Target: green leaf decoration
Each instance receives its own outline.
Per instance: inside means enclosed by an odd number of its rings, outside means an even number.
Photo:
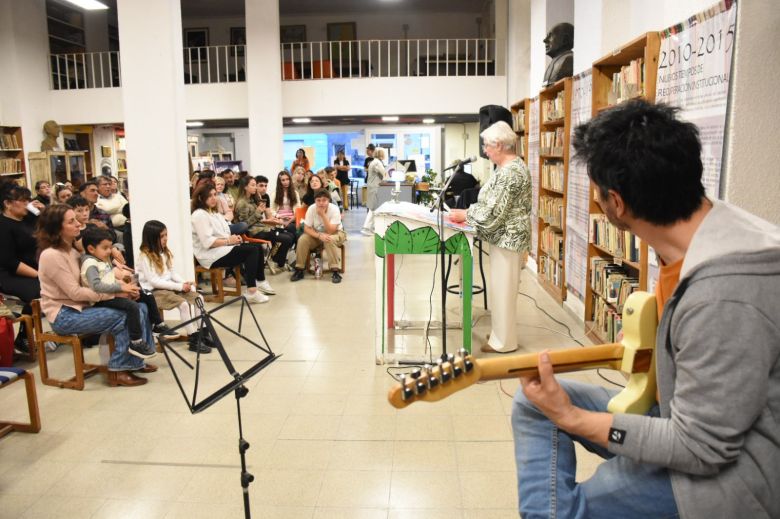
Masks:
[[[467,239],[463,233],[458,233],[449,238],[445,243],[446,254],[464,255],[470,255],[470,249],[469,244]]]
[[[380,236],[378,234],[374,234],[374,238],[375,252],[376,256],[384,258],[385,254],[385,250],[384,239]]]
[[[440,244],[438,235],[434,229],[430,227],[421,227],[411,231],[412,245],[412,252],[416,254],[434,254],[438,252]]]
[[[404,224],[399,221],[395,221],[387,228],[384,236],[385,244],[385,252],[393,254],[409,254],[413,252],[412,247],[412,237],[410,231]]]

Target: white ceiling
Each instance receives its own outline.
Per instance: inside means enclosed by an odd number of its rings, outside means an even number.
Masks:
[[[307,14],[331,14],[335,13],[396,11],[400,10],[424,12],[469,12],[478,13],[482,11],[483,6],[493,0],[279,0],[280,10],[280,15]],[[245,0],[181,0],[182,17],[228,17],[243,16]]]

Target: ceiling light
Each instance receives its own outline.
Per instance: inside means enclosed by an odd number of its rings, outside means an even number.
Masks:
[[[186,124],[187,127],[192,128],[196,127],[200,127],[204,126],[204,122],[200,121],[188,121]]]
[[[294,123],[301,123],[303,124],[312,122],[311,121],[311,119],[307,117],[303,117],[305,118],[293,118],[292,121]]]
[[[399,117],[397,116],[382,116],[382,121],[387,122],[397,122],[399,119]]]
[[[107,5],[97,0],[65,0],[72,4],[85,10],[106,10],[110,8]]]
[[[437,121],[433,118],[425,118],[421,121],[425,124],[432,124],[436,122]]]

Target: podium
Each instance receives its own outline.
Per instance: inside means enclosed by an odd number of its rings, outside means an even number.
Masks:
[[[427,207],[405,202],[396,203],[386,202],[375,210],[374,249],[375,253],[376,311],[375,348],[377,364],[400,361],[420,361],[420,355],[415,359],[405,352],[397,352],[389,347],[388,332],[397,329],[420,329],[412,324],[406,325],[396,320],[395,311],[395,273],[396,255],[440,255],[440,239],[437,213],[431,213]],[[453,352],[462,347],[471,353],[472,331],[472,274],[473,265],[472,248],[476,230],[465,224],[458,224],[448,221],[446,217],[443,228],[446,255],[457,255],[461,256],[462,283],[461,311],[462,343],[448,347],[448,352]],[[431,329],[426,326],[424,331]]]

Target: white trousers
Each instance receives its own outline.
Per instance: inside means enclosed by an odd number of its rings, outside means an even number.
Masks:
[[[520,276],[523,254],[498,247],[491,244],[489,248],[490,260],[490,269],[489,292],[492,328],[488,343],[495,350],[504,352],[513,351],[518,348],[516,326],[517,293],[519,288]]]
[[[374,231],[374,211],[373,211],[369,209],[365,220],[362,228],[370,231]]]

